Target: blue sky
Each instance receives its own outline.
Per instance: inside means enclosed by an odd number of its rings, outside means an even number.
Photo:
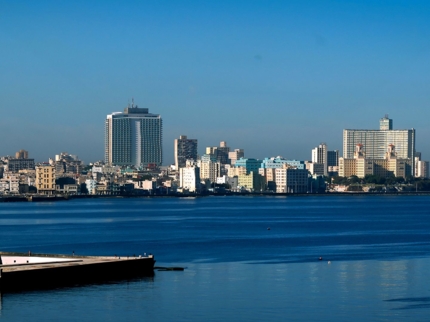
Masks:
[[[430,95],[430,1],[123,1],[0,1],[0,125],[2,132],[0,155],[12,154],[24,148],[39,162],[63,151],[78,155],[86,162],[103,159],[104,121],[107,114],[122,110],[133,97],[138,105],[162,115],[164,124],[164,164],[173,163],[173,139],[183,134],[199,140],[199,150],[202,154],[205,146],[216,146],[223,139],[233,148],[245,148],[245,156],[259,158],[281,155],[291,159],[311,159],[311,149],[325,141],[329,148],[342,150],[342,129],[347,128],[378,128],[379,119],[388,113],[394,120],[394,129],[416,128],[417,132],[416,146],[426,160],[430,159],[429,135]]]

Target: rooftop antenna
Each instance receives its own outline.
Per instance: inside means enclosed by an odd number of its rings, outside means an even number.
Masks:
[[[134,97],[132,97],[132,108],[134,108]]]
[[[385,118],[388,119],[389,117],[389,115],[387,114],[385,114]]]

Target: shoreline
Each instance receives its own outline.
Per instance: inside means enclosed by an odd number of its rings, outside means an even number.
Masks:
[[[44,202],[63,201],[83,199],[98,199],[113,198],[117,199],[136,198],[197,198],[215,196],[236,196],[269,197],[307,197],[316,196],[320,197],[343,196],[430,196],[430,191],[422,191],[412,192],[408,191],[408,192],[339,192],[314,193],[275,193],[253,192],[240,193],[236,192],[224,193],[187,194],[139,195],[128,194],[120,195],[56,195],[52,196],[40,195],[16,195],[0,196],[0,203],[5,202]]]

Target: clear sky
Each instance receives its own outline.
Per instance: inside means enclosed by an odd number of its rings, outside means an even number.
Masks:
[[[0,0],[0,155],[14,154],[18,149],[25,149],[39,162],[63,151],[76,154],[86,162],[104,159],[104,122],[106,115],[123,109],[133,97],[138,105],[163,116],[164,126],[164,164],[173,163],[173,139],[182,135],[199,139],[199,152],[203,154],[205,146],[217,146],[222,139],[232,148],[245,148],[245,156],[259,158],[281,155],[291,159],[311,159],[311,149],[325,141],[330,149],[342,149],[342,130],[346,128],[377,129],[380,118],[387,114],[394,119],[394,129],[416,128],[417,132],[416,146],[426,160],[430,159],[429,135],[430,97],[430,1],[305,1],[232,1],[6,1]]]

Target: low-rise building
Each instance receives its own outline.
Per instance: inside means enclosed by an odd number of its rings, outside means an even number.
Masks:
[[[245,190],[250,191],[264,191],[266,186],[264,178],[257,172],[252,171],[248,174],[242,174],[238,176],[238,187]]]

